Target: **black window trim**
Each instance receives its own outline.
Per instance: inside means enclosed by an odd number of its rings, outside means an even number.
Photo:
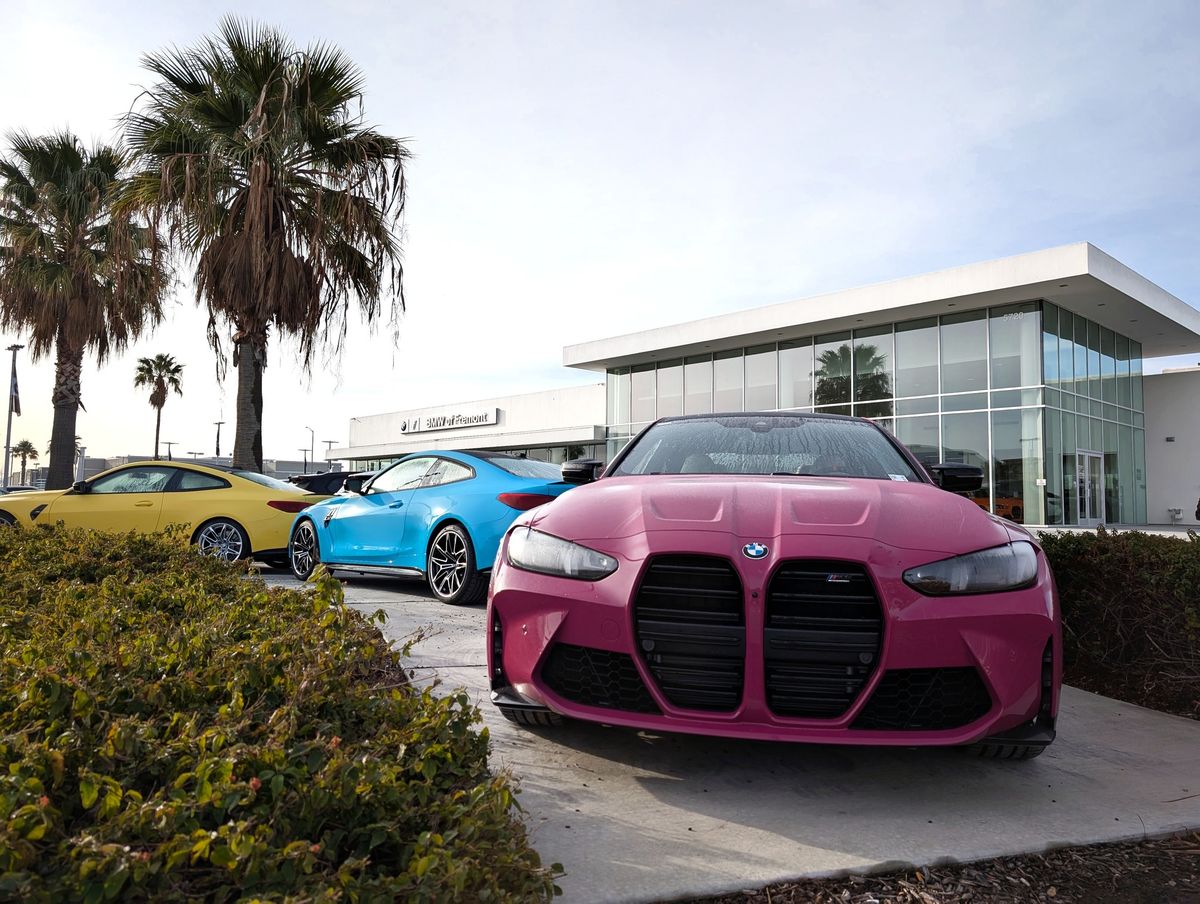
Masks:
[[[222,489],[228,489],[233,485],[226,479],[206,472],[180,465],[170,464],[176,473],[164,488],[163,492],[180,493],[211,491]],[[184,473],[194,473],[219,481],[222,486],[206,487],[196,487],[184,489],[179,487]]]
[[[173,482],[177,479],[179,468],[173,463],[164,463],[157,460],[131,462],[109,471],[103,474],[97,475],[84,482],[88,483],[88,492],[94,492],[94,485],[98,480],[111,478],[119,476],[127,471],[137,468],[159,468],[169,470],[176,473],[171,474],[161,490],[145,491],[136,491],[117,493],[109,493],[101,492],[97,495],[132,495],[138,493],[150,492],[165,493]]]
[[[469,476],[461,477],[455,480],[449,481],[428,486],[419,486],[415,488],[419,490],[424,489],[434,489],[468,481],[477,478],[477,470],[471,465],[445,455],[434,455],[436,461],[445,461],[465,468],[470,472]],[[422,481],[428,476],[428,472],[422,477]]]
[[[369,495],[375,484],[381,477],[408,461],[420,458],[430,458],[431,464],[442,456],[426,453],[414,453],[399,459],[391,465],[374,476],[368,484],[364,485],[362,495]],[[381,492],[403,492],[420,488],[419,482],[417,486],[400,488]],[[423,480],[426,473],[428,473],[428,468],[421,476],[418,480]]]

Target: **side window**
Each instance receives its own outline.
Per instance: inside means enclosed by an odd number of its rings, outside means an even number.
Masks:
[[[445,459],[439,459],[425,476],[421,484],[422,488],[444,485],[470,479],[476,475],[471,468],[460,463]]]
[[[218,489],[229,487],[229,483],[221,478],[195,471],[181,469],[180,479],[175,487],[173,492]]]
[[[374,494],[388,492],[394,492],[417,487],[434,460],[429,457],[421,457],[402,461],[380,475],[374,480],[370,487],[369,493]]]
[[[175,468],[148,466],[150,467],[131,467],[99,478],[91,482],[90,493],[101,494],[117,494],[162,492],[176,472]]]

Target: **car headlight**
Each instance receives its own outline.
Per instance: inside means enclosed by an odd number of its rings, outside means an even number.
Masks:
[[[906,584],[924,594],[937,596],[991,593],[1019,589],[1033,585],[1037,576],[1037,555],[1033,546],[1025,541],[1004,545],[911,568],[905,571],[903,577]]]
[[[516,568],[538,573],[562,577],[594,581],[607,577],[619,567],[615,558],[585,547],[527,527],[517,527],[510,536],[507,547],[508,562]]]

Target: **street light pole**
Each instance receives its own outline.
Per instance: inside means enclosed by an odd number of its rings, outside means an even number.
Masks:
[[[215,456],[220,458],[220,431],[221,425],[225,423],[222,419],[214,423],[216,427],[216,437]]]
[[[172,446],[180,443],[172,441],[163,441],[163,445],[167,446],[168,456],[168,461],[173,460],[172,455]]]
[[[315,431],[310,427],[304,427],[310,431],[310,443],[308,451],[309,453],[309,459],[315,463]]]
[[[5,349],[12,353],[12,363],[8,402],[7,428],[4,454],[3,475],[3,487],[8,488],[11,474],[11,446],[12,420],[14,412],[14,404],[17,398],[14,391],[16,387],[16,353],[25,346],[18,344],[13,344]]]
[[[303,473],[307,475],[308,459],[308,454],[309,450],[308,447],[298,447],[298,451],[302,451],[304,458],[304,462]]]

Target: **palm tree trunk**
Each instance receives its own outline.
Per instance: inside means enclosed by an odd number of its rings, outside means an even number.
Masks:
[[[238,373],[238,388],[233,463],[233,467],[262,472],[262,462],[262,414],[263,406],[262,383],[262,369],[265,362],[266,340],[259,343],[249,336],[237,340],[234,361]]]
[[[76,422],[81,396],[81,381],[83,349],[70,347],[64,337],[64,332],[60,330],[56,339],[56,361],[55,382],[52,399],[54,413],[50,446],[50,459],[46,483],[47,490],[68,488],[75,481],[76,445]]]
[[[22,455],[21,460],[21,484],[26,486],[27,482],[26,478],[27,464],[27,457]]]
[[[156,424],[154,450],[154,460],[159,458],[160,437],[161,419],[161,413],[162,409],[160,407],[156,407]]]

